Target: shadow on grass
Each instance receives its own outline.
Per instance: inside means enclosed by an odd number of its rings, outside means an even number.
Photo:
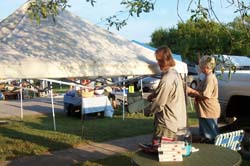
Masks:
[[[112,140],[105,143],[106,145],[93,143],[87,144],[82,148],[71,148],[72,144],[63,143],[59,136],[55,139],[52,135],[59,135],[63,132],[67,136],[70,131],[72,134],[81,135],[81,123],[80,119],[66,117],[66,115],[58,114],[56,115],[57,123],[57,132],[49,131],[53,125],[51,117],[47,116],[38,117],[35,119],[27,119],[21,124],[17,122],[9,125],[8,127],[12,127],[16,130],[6,128],[2,133],[3,137],[8,137],[12,139],[25,141],[29,144],[36,144],[50,150],[55,150],[69,148],[63,151],[51,151],[51,155],[34,156],[27,158],[13,160],[8,164],[9,166],[22,165],[32,165],[31,162],[38,166],[41,165],[45,165],[52,162],[55,165],[67,165],[71,165],[74,163],[84,162],[90,160],[98,159],[107,157],[110,155],[116,155],[127,150],[134,150],[138,148],[138,143],[142,141],[145,142],[151,139],[151,136],[140,136],[135,139],[128,138],[116,140],[113,139],[128,137],[145,134],[152,133],[152,128],[153,124],[152,118],[147,119],[126,118],[122,121],[122,117],[107,118],[91,120],[87,120],[84,122],[85,130],[85,140],[89,140],[99,142],[106,140]],[[30,154],[22,151],[18,151],[18,148],[11,151],[16,154],[14,158],[29,155],[40,154],[42,153],[32,153],[41,147],[36,147],[34,149],[30,149]],[[116,163],[121,163],[117,165],[127,165],[128,157],[123,156],[121,160],[119,156]],[[36,131],[35,135],[28,133],[24,133],[26,128],[32,131]],[[48,132],[50,135],[43,139],[42,135]],[[24,129],[19,132],[18,127],[24,127]],[[109,159],[107,166],[111,162],[113,162],[113,159]],[[107,162],[104,159],[104,164]],[[8,159],[12,158],[7,156]],[[58,142],[54,140],[59,140]]]
[[[21,132],[11,129],[4,128],[6,129],[2,130],[1,131],[1,135],[7,137],[14,139],[17,139],[30,142],[30,143],[34,143],[48,148],[49,149],[53,149],[55,150],[59,148],[57,147],[68,148],[72,147],[71,145],[64,143],[52,140],[53,139],[46,138],[42,136],[34,135]]]
[[[26,110],[30,110],[36,112],[45,113],[43,114],[48,114],[52,113],[52,108],[49,106],[34,105],[30,106],[24,106],[23,109]],[[63,109],[59,108],[54,107],[54,110],[58,112],[61,112],[62,110]],[[54,106],[60,105],[59,106],[61,105],[58,104],[54,104]]]
[[[68,117],[64,114],[57,113],[55,118],[56,120],[56,124],[57,132],[73,135],[81,137],[83,133],[84,140],[99,142],[133,136],[140,135],[148,134],[153,132],[153,121],[152,117],[141,117],[137,115],[131,115],[123,120],[122,116],[115,116],[112,118],[101,118],[89,119],[81,121],[81,119],[74,117]],[[47,115],[47,116],[38,117],[38,120],[34,121],[24,121],[23,124],[28,127],[32,129],[45,130],[53,130],[53,122],[51,116]],[[83,126],[83,131],[82,129]]]
[[[18,159],[10,161],[7,165],[9,166],[30,165],[42,166],[47,165],[61,165],[90,166],[100,165],[109,166],[125,166],[130,165],[130,157],[125,155],[119,155],[118,153],[109,151],[110,152],[106,152],[98,150],[97,150],[93,152],[91,148],[84,150],[77,149],[73,149],[62,151],[55,152],[49,155],[35,156],[34,157]],[[109,156],[112,155],[111,157]]]
[[[1,128],[1,140],[5,142],[4,146],[6,147],[2,149],[7,149],[9,150],[5,153],[11,153],[8,155],[9,154],[4,154],[6,158],[6,159],[10,159],[14,157],[16,157],[28,155],[34,155],[40,152],[63,149],[70,148],[73,146],[64,142],[60,142],[60,140],[54,140],[49,138],[42,135],[35,135],[38,133],[29,134],[24,131],[23,132],[8,128]],[[11,157],[12,154],[13,157]],[[3,139],[6,138],[8,139]]]
[[[65,114],[61,113],[56,113],[55,116],[56,127],[56,131],[59,132],[67,134],[78,135],[76,136],[81,136],[81,120],[78,118],[68,118]],[[52,115],[45,115],[43,116],[39,116],[35,119],[25,118],[23,122],[24,126],[25,126],[31,129],[46,130],[52,131],[54,130],[53,119]]]
[[[50,150],[51,155],[33,156],[30,158],[12,160],[9,165],[27,165],[33,162],[37,165],[38,161],[41,161],[41,165],[46,165],[47,160],[54,163],[60,165],[60,162],[67,162],[71,164],[76,162],[83,162],[87,160],[99,158],[103,158],[123,152],[129,149],[135,150],[139,142],[145,142],[151,139],[151,136],[140,136],[136,139],[130,138],[115,140],[115,139],[151,133],[152,119],[143,119],[141,120],[128,118],[123,121],[121,117],[108,118],[85,121],[86,134],[85,140],[97,141],[112,140],[105,143],[107,145],[90,143],[85,145],[84,149],[78,148],[70,148],[81,142],[75,139],[81,138],[70,134],[61,133],[77,127],[67,125],[64,116],[60,115],[57,122],[58,131],[56,132],[46,130],[51,125],[45,124],[48,122],[52,123],[50,117],[40,117],[36,119],[26,119],[27,121],[23,122],[13,121],[9,124],[4,126],[0,129],[1,135],[0,139],[2,142],[2,146],[7,147],[7,152],[3,151],[2,154],[1,161],[29,155],[38,155]],[[75,118],[68,118],[73,121],[77,121],[77,125],[81,124],[80,120]],[[78,130],[75,130],[78,135],[82,134]],[[63,151],[56,151],[54,150],[67,149]]]
[[[104,118],[96,117],[92,118],[81,121],[81,119],[76,117],[69,117],[65,114],[61,113],[57,113],[55,118],[56,122],[57,132],[79,136],[79,137],[83,136],[84,140],[99,142],[128,137],[139,135],[149,134],[153,132],[153,117],[146,117],[139,113],[130,114],[126,114],[123,121],[122,111],[115,111],[115,114],[113,118]],[[23,121],[24,125],[28,127],[33,129],[46,130],[53,130],[53,120],[51,115],[47,115],[45,116],[39,117],[39,124],[35,121]],[[197,119],[195,112],[189,112],[189,119]]]

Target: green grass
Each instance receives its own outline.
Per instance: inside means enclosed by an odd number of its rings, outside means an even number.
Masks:
[[[25,116],[23,122],[12,119],[9,120],[9,124],[0,125],[0,161],[2,161],[29,155],[38,155],[48,151],[52,151],[74,147],[80,144],[83,144],[89,141],[102,142],[104,141],[152,133],[153,129],[153,117],[145,117],[141,114],[126,114],[125,119],[123,121],[121,110],[117,110],[113,118],[98,118],[90,120],[85,120],[83,124],[84,126],[84,132],[83,139],[81,139],[82,133],[82,121],[78,118],[68,117],[64,114],[58,113],[56,116],[57,132],[53,131],[53,124],[51,115],[37,116]],[[109,158],[94,161],[90,161],[83,163],[79,163],[79,165],[110,165],[108,166],[116,165],[123,166],[130,164],[130,157],[133,153],[127,153],[122,155],[107,157]],[[190,126],[198,124],[196,113],[188,106],[188,123]],[[249,161],[243,160],[242,166],[250,165]]]
[[[81,141],[80,137],[77,135],[59,131],[57,132],[52,131],[51,119],[47,117],[26,117],[24,122],[13,121],[12,119],[8,125],[1,125],[0,132],[0,160],[4,160],[23,156],[28,155],[36,155],[48,151],[56,150],[73,147],[75,145],[80,143]],[[60,129],[60,122],[58,122],[58,126]]]
[[[80,119],[76,118],[70,118],[63,114],[56,114],[56,118],[57,130],[55,133],[53,130],[52,116],[29,116],[25,117],[23,122],[18,121],[14,120],[9,120],[9,124],[1,125],[0,128],[0,159],[1,161],[13,158],[29,155],[36,155],[44,153],[44,152],[58,150],[73,147],[79,144],[84,143],[87,141],[103,142],[108,140],[121,138],[151,133],[153,129],[152,123],[153,123],[152,117],[142,117],[140,114],[127,116],[124,121],[120,115],[110,118],[99,118],[92,120],[84,120],[84,140],[81,139],[82,128],[82,124]]]
[[[188,109],[188,116],[187,114],[188,118],[188,125],[190,126],[194,126],[198,125],[198,122],[197,115],[193,107],[191,107],[190,100],[188,100],[187,111]],[[191,101],[193,105],[193,100],[191,100]]]
[[[0,159],[1,161],[28,155],[38,155],[48,151],[54,151],[74,147],[80,144],[86,143],[88,141],[100,142],[127,137],[153,133],[153,117],[146,117],[141,114],[126,114],[124,121],[123,119],[121,110],[116,110],[113,118],[97,118],[84,121],[83,139],[81,139],[82,135],[82,123],[79,118],[71,117],[67,117],[65,114],[61,113],[56,114],[56,122],[57,132],[53,131],[53,124],[51,115],[37,116],[25,116],[23,122],[13,119],[9,119],[9,124],[1,125],[0,128]],[[195,124],[197,121],[193,112],[189,112],[190,116],[189,123]]]
[[[56,93],[66,93],[70,88],[70,86],[68,85],[61,85],[57,83],[53,83],[52,85],[53,89],[53,92]]]

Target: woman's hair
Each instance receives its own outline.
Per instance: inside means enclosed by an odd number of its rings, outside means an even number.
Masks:
[[[215,58],[207,55],[204,56],[200,59],[199,64],[200,68],[204,68],[207,67],[212,70],[214,69],[216,65]]]
[[[161,46],[163,47],[159,47],[155,52],[156,55],[161,55],[162,58],[161,61],[164,62],[164,66],[168,67],[172,67],[175,66],[175,62],[172,55],[171,49],[167,46]]]

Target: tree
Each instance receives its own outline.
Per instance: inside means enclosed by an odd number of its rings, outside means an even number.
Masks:
[[[226,54],[245,55],[250,54],[249,47],[250,42],[247,38],[247,34],[242,25],[237,23],[237,18],[234,22],[227,24],[220,24],[213,21],[209,21],[209,22],[202,18],[195,20],[189,20],[185,22],[179,22],[176,28],[162,29],[155,30],[151,36],[151,46],[158,47],[165,44],[170,46],[173,52],[178,53],[182,55],[187,59],[196,63],[198,59],[198,55],[213,54]]]
[[[168,43],[167,40],[170,38],[168,37],[169,31],[166,29],[161,28],[157,30],[151,35],[151,44],[153,47],[157,47]]]
[[[111,16],[106,19],[108,26],[115,26],[118,30],[127,24],[127,20],[132,16],[136,16],[139,17],[141,13],[147,13],[152,11],[157,0],[121,0],[120,4],[125,6],[127,10],[122,12],[128,13],[126,19],[121,19],[116,15]],[[68,0],[31,0],[30,6],[29,8],[30,16],[36,19],[39,23],[41,18],[44,18],[50,15],[54,18],[58,14],[60,10],[64,10],[67,7],[69,7]],[[198,20],[202,18],[208,21],[214,18],[219,22],[220,22],[214,10],[214,5],[212,0],[189,0],[189,4],[188,9],[192,14],[191,19],[194,20]],[[232,11],[240,14],[241,21],[242,25],[246,27],[245,19],[249,17],[250,6],[250,2],[247,2],[247,0],[224,0],[225,4],[232,5],[236,6],[236,11]],[[93,6],[96,2],[96,0],[85,0]],[[177,0],[177,11],[179,7],[179,0]],[[177,12],[178,16],[180,16],[178,11]],[[192,5],[195,8],[191,8]]]
[[[117,15],[114,15],[107,18],[106,19],[108,27],[116,26],[117,30],[118,30],[127,24],[128,19],[132,16],[136,16],[139,17],[141,13],[146,13],[151,11],[154,10],[154,4],[157,0],[122,0],[120,4],[125,6],[129,10],[125,11],[119,11],[122,12],[127,12],[128,14],[126,18],[124,19],[119,19]],[[52,16],[55,21],[55,16],[58,15],[60,10],[64,10],[66,8],[71,6],[67,5],[69,0],[29,0],[31,1],[30,5],[28,9],[30,16],[32,19],[36,19],[39,24],[41,18],[45,18],[48,16]],[[86,2],[90,2],[93,7],[96,2],[96,0],[86,0]]]
[[[227,26],[231,31],[232,37],[233,35],[233,40],[236,41],[232,44],[234,44],[232,52],[234,54],[249,55],[250,53],[250,40],[249,36],[250,26],[250,17],[244,19],[245,21],[245,25],[243,26],[241,22],[242,22],[242,19],[240,17],[236,17],[233,22],[229,23]]]

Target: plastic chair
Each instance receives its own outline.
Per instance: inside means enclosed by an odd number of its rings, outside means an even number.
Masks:
[[[236,131],[230,132],[217,135],[215,139],[215,145],[218,146],[219,146],[231,149],[232,150],[237,151],[241,150],[241,143],[243,139],[244,135],[244,131],[242,130],[238,130]]]

